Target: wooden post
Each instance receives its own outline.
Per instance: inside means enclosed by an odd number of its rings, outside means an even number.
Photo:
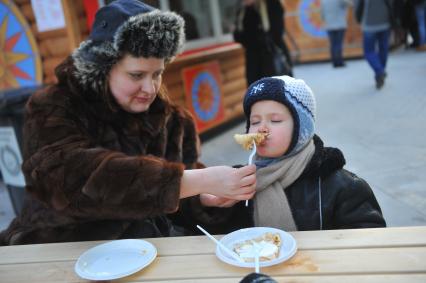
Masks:
[[[69,43],[69,48],[71,53],[75,48],[77,48],[82,40],[80,27],[79,24],[79,20],[75,7],[75,0],[61,0],[64,13],[66,27],[66,31]]]

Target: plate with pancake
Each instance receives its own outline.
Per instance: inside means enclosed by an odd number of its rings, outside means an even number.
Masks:
[[[271,266],[285,261],[291,258],[297,251],[297,245],[296,241],[292,235],[282,230],[270,227],[253,227],[238,230],[228,234],[221,238],[220,242],[225,246],[240,256],[241,260],[239,261],[230,256],[218,245],[216,248],[216,256],[224,262],[235,266],[251,268],[255,268],[255,253],[259,252],[259,266],[264,267]]]

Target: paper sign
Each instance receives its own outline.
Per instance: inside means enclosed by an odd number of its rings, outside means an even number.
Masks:
[[[13,127],[0,127],[0,168],[2,175],[4,184],[7,184],[20,187],[25,187],[25,180],[21,169],[22,159],[18,143],[16,137],[15,132]]]
[[[61,0],[31,0],[32,8],[34,12],[35,17],[38,31],[41,32],[58,29],[65,28],[65,22],[63,10]]]

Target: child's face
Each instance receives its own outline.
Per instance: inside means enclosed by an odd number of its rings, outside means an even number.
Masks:
[[[284,105],[278,102],[270,100],[264,100],[256,102],[252,105],[251,110],[249,133],[267,133],[269,134],[264,142],[257,146],[257,154],[262,157],[274,158],[282,156],[289,148],[292,138],[294,123],[292,116],[288,108]]]

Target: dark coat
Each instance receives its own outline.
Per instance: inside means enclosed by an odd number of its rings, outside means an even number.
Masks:
[[[136,114],[131,114],[119,109],[110,99],[108,103],[99,94],[88,90],[83,90],[73,75],[73,61],[69,59],[59,67],[59,83],[33,95],[26,106],[26,120],[24,126],[24,157],[23,170],[27,185],[28,198],[21,214],[13,220],[8,229],[0,233],[0,245],[114,239],[124,238],[168,236],[172,226],[166,214],[175,212],[179,206],[180,181],[184,169],[196,168],[198,155],[198,138],[192,116],[183,109],[157,97],[147,112]]]
[[[272,39],[273,43],[282,50],[290,66],[291,61],[288,49],[283,39],[285,27],[284,24],[284,9],[280,1],[276,0],[266,0],[267,9],[270,25],[270,30],[266,33],[263,28],[260,14],[254,6],[245,6],[238,10],[237,17],[236,29],[233,34],[235,41],[241,43],[245,50],[246,72],[246,79],[249,84],[263,77],[277,75],[274,70],[273,65],[270,42],[267,40]],[[241,24],[239,21],[241,17],[242,13],[244,13]]]
[[[335,148],[324,148],[322,141],[315,135],[314,140],[316,149],[313,157],[302,174],[290,187],[285,190],[298,230],[318,230],[382,227],[386,226],[380,207],[372,191],[367,182],[343,168],[345,160],[341,151]],[[242,228],[254,226],[253,217],[253,206],[244,207],[244,202],[240,202],[236,206],[226,209],[211,208],[210,211],[199,211],[197,218],[189,221],[196,221],[213,233],[220,234],[227,233]]]

